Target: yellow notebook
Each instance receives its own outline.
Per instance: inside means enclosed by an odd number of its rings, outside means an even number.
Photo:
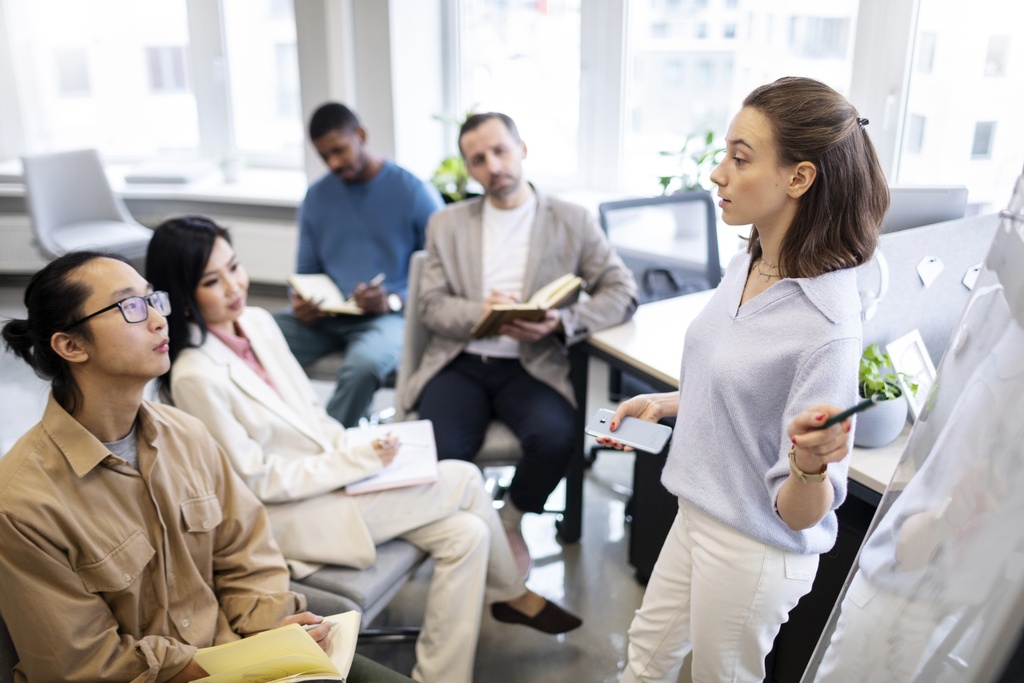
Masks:
[[[204,683],[268,683],[324,680],[345,681],[353,660],[359,631],[360,614],[355,610],[325,618],[333,623],[329,634],[326,652],[311,638],[301,626],[294,624],[267,631],[236,641],[198,650],[193,659],[211,675],[196,681]]]
[[[533,322],[537,322],[544,319],[547,310],[558,308],[572,301],[578,294],[583,284],[583,279],[569,272],[549,283],[535,292],[526,303],[494,305],[487,316],[471,328],[470,334],[473,340],[497,335],[502,326],[516,319],[521,319]]]
[[[353,300],[346,298],[331,278],[327,274],[319,273],[315,274],[293,274],[288,277],[287,281],[298,294],[304,299],[318,302],[318,307],[325,312],[355,315],[360,315],[364,312]]]

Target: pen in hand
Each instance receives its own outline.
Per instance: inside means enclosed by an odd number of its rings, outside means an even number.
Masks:
[[[383,283],[386,278],[385,272],[380,272],[372,278],[369,282],[365,283],[365,286],[360,285],[356,290],[351,293],[347,300],[348,301],[354,304],[357,302],[356,295],[359,292],[379,286]]]
[[[882,398],[881,394],[876,393],[869,397],[864,399],[855,405],[827,419],[824,423],[819,426],[815,427],[815,430],[825,429],[841,422],[856,413],[861,412],[877,404]]]
[[[306,631],[310,631],[324,624],[328,624],[329,626],[333,626],[335,622],[328,620],[324,620],[319,623],[306,624],[301,627]]]

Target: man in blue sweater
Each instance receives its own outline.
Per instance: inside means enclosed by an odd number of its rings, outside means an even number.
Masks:
[[[366,145],[367,133],[354,112],[340,103],[325,103],[314,112],[309,125],[310,139],[331,172],[311,185],[299,210],[300,231],[296,273],[326,273],[346,296],[353,297],[364,315],[331,314],[320,309],[317,301],[304,299],[292,291],[291,308],[275,316],[295,357],[306,367],[330,352],[345,350],[345,360],[337,375],[336,388],[326,407],[329,414],[347,427],[354,426],[365,415],[374,393],[397,365],[402,346],[404,321],[402,314],[410,255],[423,247],[426,221],[442,204],[438,191],[409,172],[372,152]]]

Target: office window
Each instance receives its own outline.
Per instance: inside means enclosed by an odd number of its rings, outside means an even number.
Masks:
[[[295,43],[275,44],[275,85],[277,97],[277,113],[279,118],[301,122],[297,52]]]
[[[298,160],[301,156],[304,127],[301,119],[295,23],[290,4],[266,0],[221,0],[223,4],[224,29],[230,98],[231,126],[237,151],[247,158],[251,156]]]
[[[991,158],[992,152],[992,145],[996,126],[996,122],[989,121],[976,123],[974,131],[971,153],[971,159],[987,159]]]
[[[0,39],[8,41],[14,84],[12,99],[19,106],[21,119],[28,123],[24,128],[24,149],[28,152],[95,147],[108,159],[145,157],[166,152],[177,153],[197,150],[199,143],[196,101],[184,76],[184,61],[165,52],[150,59],[148,50],[157,46],[187,46],[189,41],[185,0],[147,0],[146,4],[125,0],[2,0],[8,34]],[[54,54],[56,69],[48,69]]]
[[[935,32],[924,31],[919,34],[917,41],[915,68],[918,73],[930,73],[933,71],[937,36]]]
[[[736,23],[730,22],[726,23],[723,29],[723,37],[727,39],[734,39],[736,36]]]
[[[88,69],[88,56],[85,48],[59,48],[54,51],[54,63],[56,68],[57,86],[59,94],[64,97],[73,96],[89,96],[91,91]]]
[[[917,64],[911,69],[906,111],[927,115],[927,132],[918,136],[916,117],[908,114],[903,122],[902,143],[894,183],[909,185],[967,184],[969,211],[992,212],[1004,207],[1024,163],[1024,93],[1024,53],[1005,36],[992,36],[993,27],[1024,26],[1024,4],[999,0],[973,0],[969,4],[949,3],[942,0],[919,0],[915,60],[922,60],[921,44],[928,41],[927,35],[946,37],[934,41],[934,69],[923,78]],[[983,162],[965,166],[965,159]],[[982,78],[982,74],[999,77]]]
[[[989,77],[1005,75],[1010,45],[1010,36],[1006,35],[989,36],[984,69],[984,75]]]
[[[708,26],[706,22],[700,22],[696,25],[695,34],[696,39],[706,39],[708,36]]]
[[[815,17],[795,17],[790,27],[792,48],[798,56],[810,59],[842,59],[846,57],[852,26],[849,18]]]
[[[145,48],[146,58],[148,68],[149,88],[150,93],[180,93],[188,90],[188,86],[185,51],[182,46],[157,46]]]
[[[915,154],[920,154],[923,148],[926,118],[923,116],[915,114],[911,114],[909,118],[906,148],[908,152]]]
[[[684,71],[684,64],[679,60],[673,59],[668,62],[665,71],[665,85],[671,87],[678,87],[683,85]]]
[[[850,47],[859,4],[857,0],[837,0],[829,4],[832,16],[827,20],[801,15],[798,9],[819,7],[809,2],[785,14],[778,5],[749,0],[715,3],[703,10],[694,4],[671,11],[661,3],[627,2],[626,72],[632,76],[625,84],[626,113],[623,119],[621,184],[630,194],[653,194],[661,191],[656,178],[676,172],[677,158],[662,153],[678,151],[689,135],[704,136],[709,130],[721,137],[746,94],[755,87],[784,75],[804,75],[820,79],[843,93],[848,92],[853,65]],[[650,34],[650,25],[671,21],[684,25],[702,22],[727,28],[726,36],[744,36],[743,41],[729,41],[727,50],[717,44],[710,50],[707,41],[660,41]],[[687,64],[686,81],[671,86],[666,73],[676,68],[675,64]]]
[[[549,0],[543,3],[511,3],[504,0],[464,0],[459,3],[459,48],[457,112],[464,112],[471,108],[502,111],[513,118],[529,148],[528,168],[533,176],[561,177],[574,176],[579,172],[580,76],[581,0]]]
[[[714,64],[711,60],[703,59],[696,63],[696,81],[699,86],[707,87],[713,82],[714,76]]]
[[[24,151],[97,147],[106,159],[129,161],[161,156],[213,158],[239,150],[248,163],[298,168],[302,159],[303,129],[300,115],[295,27],[291,0],[148,0],[143,3],[131,0],[0,0],[9,48],[0,59],[9,59],[14,78],[19,119],[28,123],[23,127]],[[202,26],[195,37],[189,29]]]

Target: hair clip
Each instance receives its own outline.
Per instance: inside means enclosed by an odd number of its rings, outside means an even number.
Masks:
[[[857,122],[860,127],[862,128],[866,127],[869,123],[869,120],[866,118],[857,118]]]

